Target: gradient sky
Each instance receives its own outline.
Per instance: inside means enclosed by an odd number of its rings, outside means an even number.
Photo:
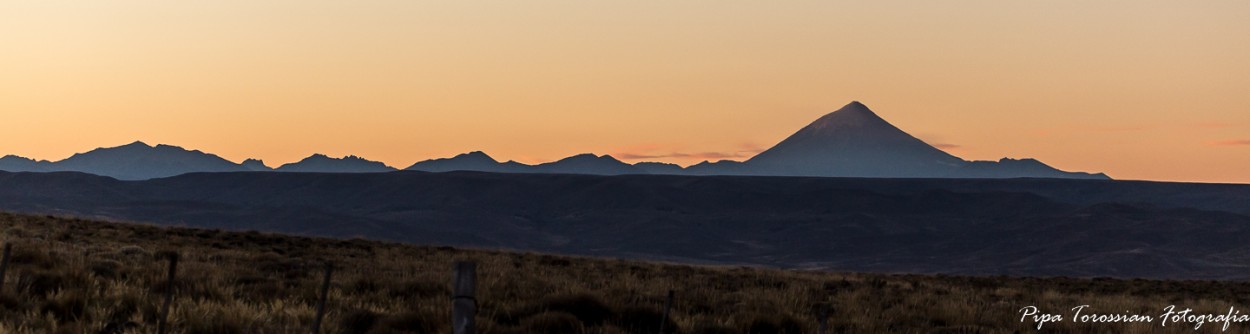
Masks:
[[[274,166],[318,152],[336,156],[355,154],[402,168],[416,161],[480,149],[503,161],[542,162],[584,152],[615,155],[627,161],[656,160],[690,164],[706,159],[744,159],[852,100],[859,100],[905,131],[966,159],[1035,158],[1065,170],[1106,172],[1115,178],[1250,183],[1250,1],[799,1],[242,1],[228,0],[92,1],[0,1],[0,153],[55,160],[100,146],[116,146],[139,140],[213,152],[236,162],[255,156]]]

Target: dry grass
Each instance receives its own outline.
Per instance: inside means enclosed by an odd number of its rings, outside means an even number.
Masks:
[[[181,253],[171,325],[175,333],[305,333],[313,317],[323,261],[337,264],[323,333],[440,333],[450,331],[450,269],[454,260],[478,261],[479,329],[485,333],[656,333],[667,290],[678,291],[670,327],[681,333],[814,333],[821,305],[831,305],[830,326],[832,333],[1000,333],[1033,332],[1031,323],[1020,323],[1018,309],[1031,304],[1057,313],[1083,303],[1100,312],[1158,314],[1163,306],[1176,304],[1207,313],[1221,313],[1250,301],[1250,285],[1239,282],[933,276],[823,273],[734,267],[705,267],[521,253],[417,246],[359,240],[341,240],[112,223],[52,217],[0,214],[0,238],[16,245],[0,299],[0,333],[150,333],[153,329],[161,294],[165,291],[163,253]],[[1095,333],[1194,333],[1186,326],[1062,323],[1046,325],[1044,332]],[[1250,324],[1234,324],[1230,332],[1244,332]],[[1208,324],[1200,332],[1219,332],[1219,326]]]

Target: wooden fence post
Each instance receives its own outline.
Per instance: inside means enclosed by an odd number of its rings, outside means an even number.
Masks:
[[[320,292],[321,297],[317,306],[316,313],[311,332],[313,334],[319,334],[319,332],[324,314],[328,298],[328,294],[331,283],[331,277],[333,269],[333,264],[328,261],[325,265],[324,277]]]
[[[179,257],[178,253],[171,253],[169,256],[169,264],[168,269],[167,284],[164,303],[159,315],[157,326],[157,334],[166,334],[166,329],[168,316],[172,303],[173,295],[175,288],[175,276]]]
[[[12,249],[12,243],[7,243],[4,245],[2,258],[0,258],[0,294],[4,293],[3,292],[3,286],[5,282],[5,277]]]
[[[475,280],[476,272],[476,264],[473,262],[456,262],[454,266],[453,289],[453,334],[475,334],[475,317],[477,305],[475,297],[476,284]]]
[[[827,332],[828,321],[831,305],[827,304],[822,305],[819,317],[819,321],[818,334],[826,334]]]
[[[660,324],[659,329],[659,334],[664,334],[668,320],[670,316],[670,312],[674,301],[675,291],[669,290],[667,294],[667,298]]]

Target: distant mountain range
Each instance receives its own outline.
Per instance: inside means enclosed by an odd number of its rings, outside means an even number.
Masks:
[[[275,169],[267,166],[261,160],[249,159],[237,164],[213,154],[169,145],[158,145],[154,146],[139,141],[122,146],[96,149],[85,153],[79,153],[58,162],[39,161],[12,155],[0,158],[0,170],[15,172],[50,172],[73,171],[112,177],[121,180],[142,180],[167,177],[196,172],[257,172],[261,171],[290,172],[350,173],[387,172],[397,170],[379,162],[366,160],[355,156],[332,158],[322,154],[315,154],[298,162],[283,165]]]
[[[343,158],[334,158],[321,154],[315,154],[298,162],[285,164],[273,170],[281,172],[307,172],[330,173],[363,173],[386,172],[396,171],[396,169],[379,162],[367,160],[356,156],[347,156]]]
[[[142,142],[135,142],[123,146],[96,149],[85,153],[79,153],[58,162],[39,161],[11,155],[0,158],[0,170],[38,172],[75,171],[113,177],[122,180],[138,180],[173,176],[191,172],[231,172],[249,170],[243,165],[234,163],[215,155],[195,150],[186,150],[180,147],[167,145],[151,146]]]
[[[1110,179],[1107,175],[1061,171],[1034,159],[1004,159],[997,161],[967,161],[944,152],[898,129],[858,102],[853,102],[838,110],[823,116],[771,148],[743,162],[725,160],[716,162],[707,161],[684,168],[674,164],[647,162],[628,164],[608,155],[582,154],[547,163],[529,165],[512,161],[500,162],[480,151],[461,154],[454,157],[421,161],[404,170],[432,172],[473,171],[504,173],[530,173],[616,175],[640,174],[793,176],[900,178],[1049,178]],[[240,172],[251,171],[343,173],[389,172],[397,170],[382,163],[355,156],[334,158],[319,154],[274,169],[255,159],[234,163],[213,154],[167,145],[150,146],[141,141],[117,147],[100,148],[56,162],[34,160],[11,155],[0,158],[0,170],[15,172],[41,172],[74,171],[112,177],[123,180],[139,180],[168,177],[192,172]]]

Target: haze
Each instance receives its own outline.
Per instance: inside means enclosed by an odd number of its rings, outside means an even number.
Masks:
[[[823,1],[523,1],[5,1],[0,5],[0,153],[55,160],[99,146],[115,146],[139,140],[205,150],[235,161],[255,157],[275,166],[316,152],[336,156],[355,154],[402,168],[421,160],[481,149],[500,159],[535,163],[585,152],[614,155],[628,162],[648,160],[691,164],[702,160],[745,159],[851,100],[863,101],[896,126],[962,158],[1034,157],[1061,169],[1104,172],[1119,179],[1250,183],[1250,1],[1058,1],[1031,3],[993,1],[834,3]]]

